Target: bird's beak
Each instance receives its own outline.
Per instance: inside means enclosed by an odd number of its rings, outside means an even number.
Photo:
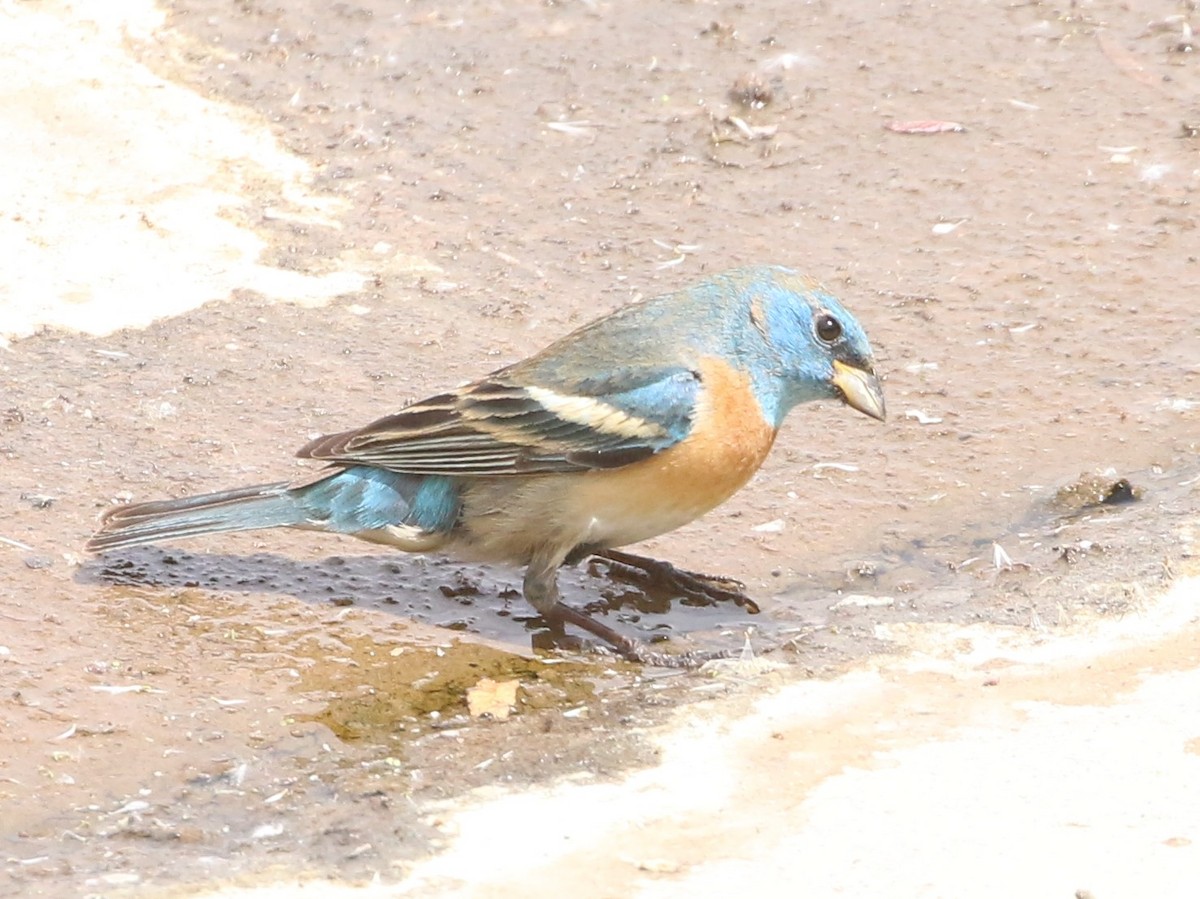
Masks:
[[[869,416],[881,421],[886,419],[885,403],[880,382],[872,370],[849,365],[838,360],[833,360],[834,373],[832,383],[844,402],[853,408]]]

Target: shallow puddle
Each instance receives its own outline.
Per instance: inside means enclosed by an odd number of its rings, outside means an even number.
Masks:
[[[486,679],[519,682],[515,712],[545,709],[571,710],[595,698],[590,666],[553,659],[548,663],[477,644],[454,642],[449,647],[421,648],[399,642],[388,645],[366,636],[348,641],[344,652],[333,656],[318,650],[302,670],[297,688],[325,705],[318,713],[296,717],[325,725],[340,739],[400,744],[436,725],[444,727],[447,719],[460,726],[468,720],[468,693]]]

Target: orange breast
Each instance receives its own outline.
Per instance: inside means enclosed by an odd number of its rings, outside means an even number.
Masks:
[[[766,421],[752,390],[749,377],[717,359],[706,359],[699,367],[705,389],[689,436],[681,443],[650,458],[617,470],[595,471],[575,478],[566,500],[577,520],[588,521],[589,538],[614,545],[636,542],[675,529],[714,508],[743,486],[755,474],[769,453],[777,431]]]

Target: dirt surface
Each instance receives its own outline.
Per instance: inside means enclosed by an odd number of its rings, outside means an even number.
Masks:
[[[174,887],[285,872],[350,878],[403,878],[409,864],[444,845],[433,804],[477,787],[602,778],[654,761],[646,728],[699,697],[745,688],[694,674],[662,674],[583,652],[530,653],[540,625],[518,596],[519,573],[399,555],[308,534],[248,534],[84,559],[96,514],[117,499],[178,495],[299,475],[293,451],[315,434],[368,422],[415,398],[482,374],[631,299],[751,261],[794,264],[828,283],[864,323],[878,354],[892,419],[881,426],[831,403],[793,413],[761,475],[727,505],[638,551],[743,579],[764,609],[690,608],[584,569],[566,579],[566,598],[671,646],[738,646],[752,624],[760,645],[781,645],[782,678],[831,677],[869,654],[900,652],[909,626],[978,623],[1067,632],[1079,621],[1140,610],[1176,570],[1185,569],[1200,482],[1200,61],[1183,26],[1200,16],[1176,4],[170,3],[165,26],[126,40],[124,52],[151,73],[210,101],[240,108],[300,159],[323,217],[282,215],[279,183],[244,177],[223,215],[261,241],[258,266],[315,280],[353,271],[367,284],[324,305],[283,305],[264,281],[212,288],[212,303],[137,330],[91,315],[87,335],[51,327],[0,352],[0,895],[154,894]],[[465,703],[482,679],[519,680],[518,713],[505,721],[470,717]],[[886,123],[946,119],[966,130],[915,136]],[[84,148],[48,147],[45,165]]]

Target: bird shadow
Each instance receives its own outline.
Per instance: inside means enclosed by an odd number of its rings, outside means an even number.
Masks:
[[[271,552],[240,554],[183,551],[170,546],[145,546],[113,551],[86,561],[76,570],[76,580],[87,584],[165,589],[199,589],[216,593],[287,595],[310,604],[374,609],[427,624],[519,644],[532,641],[535,648],[576,645],[572,640],[562,644],[541,616],[524,602],[519,575],[510,569],[464,563],[437,556],[379,554],[339,555],[304,561]],[[665,585],[595,558],[575,568],[562,568],[559,581],[564,601],[596,617],[608,617],[648,642],[726,625],[704,608],[724,604],[739,618],[746,614],[729,603],[682,596]]]

